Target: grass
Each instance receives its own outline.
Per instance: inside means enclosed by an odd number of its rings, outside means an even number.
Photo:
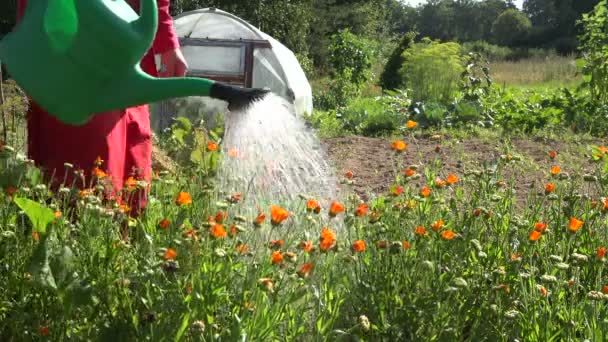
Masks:
[[[578,76],[576,65],[573,57],[550,56],[545,58],[532,58],[513,62],[509,61],[495,62],[491,63],[490,67],[492,76],[495,82],[500,85],[519,87],[558,87],[574,85],[578,84],[581,80],[580,74]]]

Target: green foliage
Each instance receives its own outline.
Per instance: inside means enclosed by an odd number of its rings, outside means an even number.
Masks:
[[[372,64],[371,59],[372,52],[367,42],[360,37],[358,37],[346,29],[332,36],[332,43],[329,48],[331,63],[338,76],[344,78],[358,86],[360,86],[369,79]]]
[[[492,30],[493,40],[500,44],[510,46],[519,43],[528,33],[532,26],[530,20],[521,11],[514,9],[509,9],[501,14],[492,25]]]
[[[216,174],[219,160],[219,154],[214,151],[209,151],[207,148],[209,142],[214,142],[219,143],[221,139],[216,133],[207,131],[199,125],[193,125],[186,117],[179,117],[167,132],[162,135],[160,146],[174,161],[178,163],[184,168],[193,172],[211,176]]]
[[[316,108],[322,110],[330,110],[345,106],[350,100],[360,95],[361,91],[361,87],[351,82],[350,70],[345,70],[344,75],[340,75],[332,79],[326,79],[314,88],[313,101]]]
[[[372,98],[355,98],[349,102],[346,106],[327,111],[315,111],[308,120],[311,125],[318,130],[320,135],[324,137],[329,137],[341,135],[347,133],[353,133],[368,136],[376,136],[389,134],[396,131],[402,127],[409,117],[408,107],[411,105],[411,101],[405,92],[394,91],[384,96]]]
[[[608,101],[608,51],[606,47],[608,44],[608,2],[604,0],[597,5],[592,13],[584,15],[581,21],[583,28],[583,32],[580,37],[581,43],[582,58],[578,62],[580,68],[583,74],[584,85],[589,91],[592,100],[596,101],[601,105],[606,105]]]
[[[55,217],[53,211],[42,205],[36,202],[26,198],[15,198],[14,201],[17,206],[25,213],[31,222],[36,233],[46,234],[47,227],[50,223],[54,221]]]
[[[412,47],[416,33],[414,32],[409,32],[404,34],[403,35],[398,46],[394,49],[385,66],[380,78],[380,86],[386,90],[392,90],[400,88],[404,85],[404,81],[400,75],[399,70],[403,65],[405,61],[403,53],[408,49]]]
[[[403,53],[403,57],[405,61],[399,72],[405,83],[405,87],[410,90],[413,101],[451,103],[456,95],[462,73],[464,69],[460,45],[454,42],[442,43],[425,39]]]

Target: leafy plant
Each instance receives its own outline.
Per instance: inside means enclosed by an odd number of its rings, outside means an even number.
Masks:
[[[363,39],[353,34],[347,28],[332,36],[332,43],[329,48],[332,65],[338,76],[342,77],[356,85],[360,86],[370,78],[370,73],[372,65],[371,57],[372,53],[368,43]]]
[[[582,56],[577,62],[583,74],[584,85],[588,90],[593,101],[604,104],[608,101],[608,51],[606,47],[608,44],[608,1],[604,0],[599,2],[591,13],[584,14],[579,23],[582,27],[583,31],[579,38],[581,42],[580,49]]]
[[[405,87],[411,90],[412,100],[426,102],[426,101],[437,102],[447,104],[452,102],[457,93],[461,75],[464,69],[460,45],[452,42],[442,43],[428,39],[423,40],[404,52],[403,55],[405,61],[400,70],[400,74],[405,81]]]

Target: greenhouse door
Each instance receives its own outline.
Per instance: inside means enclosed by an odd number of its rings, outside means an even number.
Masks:
[[[271,48],[271,44],[265,40],[231,40],[188,38],[180,38],[181,48],[189,67],[188,76],[206,78],[239,86],[250,88],[252,87],[254,58],[253,56],[255,48]]]

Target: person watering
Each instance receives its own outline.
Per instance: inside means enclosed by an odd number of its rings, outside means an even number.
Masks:
[[[0,59],[5,62],[9,73],[32,99],[27,115],[28,155],[47,174],[54,175],[52,184],[56,187],[67,177],[66,184],[85,189],[96,179],[103,178],[111,182],[110,198],[119,196],[121,190],[137,181],[150,182],[152,174],[152,136],[148,103],[174,97],[195,95],[212,97],[229,102],[229,108],[240,107],[264,96],[268,91],[260,89],[241,89],[209,80],[185,77],[188,67],[175,32],[169,9],[171,0],[29,0],[18,0],[16,29],[0,42]],[[146,206],[146,189],[140,189],[126,203],[132,215],[137,216]],[[157,72],[154,55],[159,55],[163,68]],[[134,12],[142,13],[137,19]],[[74,170],[83,170],[80,175]]]

